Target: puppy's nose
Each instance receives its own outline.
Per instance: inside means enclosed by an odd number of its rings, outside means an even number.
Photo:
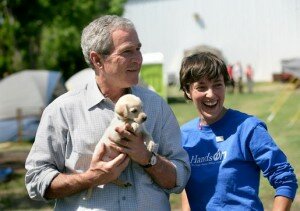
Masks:
[[[144,121],[148,120],[147,119],[147,116],[143,116],[142,119]]]

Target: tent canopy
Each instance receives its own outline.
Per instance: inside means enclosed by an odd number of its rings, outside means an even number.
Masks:
[[[76,73],[72,76],[65,82],[65,87],[66,85],[67,90],[78,89],[82,88],[87,85],[90,81],[95,80],[95,71],[91,68],[86,68]]]
[[[26,138],[33,138],[35,134],[37,125],[39,121],[42,110],[56,97],[53,96],[61,78],[61,74],[60,72],[44,70],[25,70],[9,76],[0,81],[0,141],[16,140],[17,136],[17,131],[21,120],[22,130],[26,131],[27,130],[31,131]],[[36,124],[36,126],[32,127],[32,123]]]

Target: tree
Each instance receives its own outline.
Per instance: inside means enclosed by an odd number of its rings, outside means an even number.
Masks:
[[[121,15],[123,12],[123,6],[126,0],[92,0],[88,1],[82,0],[65,1],[57,0],[34,0],[30,1],[22,0],[2,0],[0,4],[1,5],[0,22],[0,33],[1,37],[7,37],[7,39],[1,39],[0,48],[1,46],[0,55],[1,56],[0,63],[1,76],[6,71],[12,73],[24,69],[52,69],[62,71],[64,77],[67,79],[76,72],[86,67],[81,51],[80,42],[81,31],[86,24],[96,17],[105,14],[112,14]],[[20,61],[18,66],[11,61],[19,57],[16,61]],[[13,23],[9,22],[9,20],[14,20]]]

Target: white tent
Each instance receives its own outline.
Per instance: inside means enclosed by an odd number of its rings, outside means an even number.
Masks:
[[[94,80],[95,80],[95,74],[94,70],[90,68],[86,68],[78,72],[69,78],[65,83],[66,88],[69,90],[75,89],[82,88],[91,81]]]
[[[0,81],[0,141],[12,141],[19,138],[26,139],[30,139],[34,138],[36,130],[42,110],[56,97],[53,96],[61,78],[61,74],[60,72],[44,70],[25,70],[9,76]],[[18,137],[18,130],[22,127],[22,137]],[[62,89],[61,93],[65,91]]]

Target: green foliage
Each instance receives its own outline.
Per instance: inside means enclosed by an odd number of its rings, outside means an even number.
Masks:
[[[6,71],[10,73],[19,71],[23,69],[53,69],[62,71],[65,78],[66,79],[78,71],[86,67],[81,51],[80,44],[80,38],[83,27],[95,18],[105,14],[112,14],[121,15],[123,12],[123,7],[126,0],[92,0],[88,1],[82,0],[65,1],[55,0],[35,0],[29,2],[25,0],[2,0],[0,3],[0,32],[1,38],[0,47],[0,79]]]
[[[16,30],[18,30],[19,26],[18,22],[15,21],[13,17],[10,16],[10,12],[5,6],[5,2],[1,2],[0,7],[0,38],[1,36],[0,43],[0,67],[2,71],[3,69],[3,73],[5,72],[9,73],[11,68],[9,67],[17,67],[16,60],[12,59],[17,56],[15,54],[14,49],[16,45],[14,34]],[[0,77],[1,79],[1,74]]]

